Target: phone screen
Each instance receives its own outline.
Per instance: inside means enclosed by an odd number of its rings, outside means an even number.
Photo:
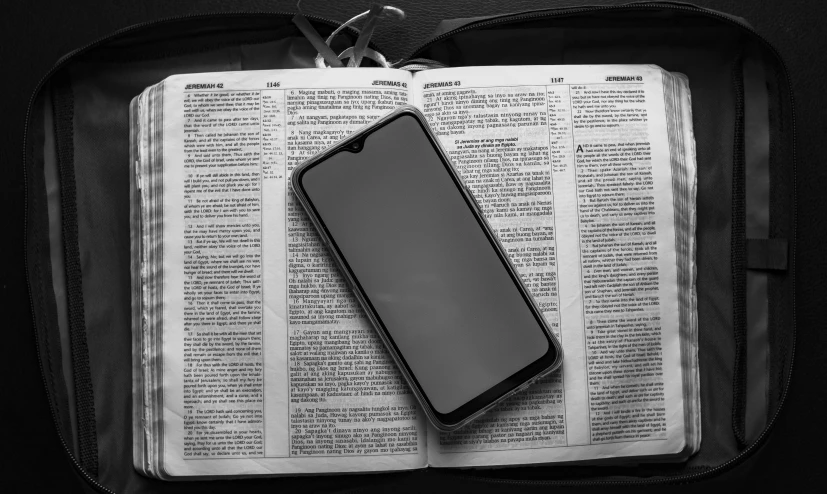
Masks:
[[[482,226],[452,173],[416,118],[403,113],[367,135],[358,151],[346,148],[305,169],[298,179],[313,209],[363,295],[433,409],[440,415],[453,416],[462,408],[469,409],[511,389],[522,374],[530,373],[532,366],[548,366],[556,357],[555,349],[535,312]]]

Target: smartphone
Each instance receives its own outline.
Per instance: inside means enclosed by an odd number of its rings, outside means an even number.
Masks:
[[[291,176],[292,188],[433,425],[444,432],[457,429],[554,369],[562,363],[562,350],[470,191],[466,188],[420,111],[405,105],[296,167]]]

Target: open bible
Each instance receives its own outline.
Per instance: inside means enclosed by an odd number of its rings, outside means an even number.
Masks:
[[[131,224],[133,323],[133,452],[135,468],[147,475],[166,479],[227,476],[349,472],[579,462],[677,461],[697,451],[701,438],[694,258],[696,168],[689,87],[686,78],[653,65],[476,67],[437,69],[414,73],[393,69],[310,69],[190,74],[171,77],[137,95],[131,106]],[[563,367],[458,431],[443,434],[431,427],[288,186],[294,166],[399,105],[409,103],[421,109],[490,222],[564,348]]]

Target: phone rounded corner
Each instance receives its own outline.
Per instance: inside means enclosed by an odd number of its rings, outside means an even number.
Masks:
[[[548,333],[550,344],[543,358],[546,358],[549,352],[554,351],[555,355],[554,359],[542,373],[538,377],[538,379],[555,371],[562,366],[564,359],[564,351],[561,343],[554,333],[548,330]]]
[[[556,357],[554,361],[534,379],[535,382],[540,380],[544,378],[557,371],[561,370],[564,362],[563,357],[563,353],[562,348],[558,348],[556,352]]]
[[[458,430],[463,427],[466,423],[454,424],[450,424],[438,423],[432,420],[431,419],[431,423],[438,432],[443,433],[451,433]]]
[[[551,372],[561,367],[564,361],[564,352],[562,344],[558,341],[556,337],[554,337],[553,340],[556,350],[557,354],[557,358],[552,366]]]
[[[302,177],[304,173],[307,169],[310,164],[312,164],[312,160],[308,160],[301,163],[294,168],[290,173],[290,178],[287,182],[294,193],[299,193],[299,191],[303,191],[301,181]]]
[[[431,424],[441,433],[450,433],[460,429],[468,424],[478,417],[485,413],[488,409],[487,407],[477,412],[470,416],[460,420],[457,422],[446,422],[440,419],[436,412],[432,408],[423,406]]]
[[[411,114],[416,116],[424,120],[424,114],[416,107],[410,104],[405,104],[396,108],[391,114]]]

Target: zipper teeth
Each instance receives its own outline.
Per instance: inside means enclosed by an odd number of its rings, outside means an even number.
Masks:
[[[275,17],[295,15],[289,12],[233,11],[231,12],[179,15],[156,20],[139,23],[120,29],[106,36],[97,39],[61,57],[38,82],[30,98],[25,116],[22,152],[23,164],[24,219],[23,226],[23,240],[24,266],[29,267],[28,244],[28,220],[29,216],[28,199],[29,194],[28,185],[27,158],[28,132],[34,103],[46,81],[50,77],[62,67],[71,59],[101,44],[123,35],[149,26],[162,24],[189,19],[227,17],[260,16]],[[56,433],[65,452],[76,469],[87,482],[100,492],[111,494],[117,494],[96,480],[80,465],[62,433],[59,426],[59,421],[49,396],[49,389],[45,376],[39,341],[35,327],[34,337],[39,367],[43,384]],[[312,15],[303,15],[308,19],[332,26],[337,23],[328,19]],[[31,295],[29,299],[30,314],[34,325],[36,318],[36,311]],[[32,282],[27,272],[26,283],[29,294],[32,293]],[[348,27],[344,30],[351,34],[359,33],[355,28]],[[380,51],[377,45],[371,41],[374,48]]]
[[[547,18],[610,10],[646,10],[656,8],[687,11],[717,18],[747,31],[763,42],[777,58],[785,75],[791,108],[791,117],[793,153],[793,246],[797,241],[797,223],[798,209],[794,201],[797,196],[797,184],[795,110],[791,79],[785,63],[776,49],[769,41],[751,27],[719,13],[694,7],[670,4],[648,3],[644,4],[617,6],[600,6],[571,9],[559,12],[548,12],[511,16],[473,23],[440,35],[416,49],[414,54],[439,41],[464,31],[497,24],[503,24],[535,18]],[[457,476],[473,480],[500,483],[542,485],[622,485],[675,483],[688,480],[698,480],[735,466],[760,445],[774,425],[786,400],[791,381],[796,342],[796,321],[793,316],[790,368],[779,406],[769,423],[754,442],[737,456],[722,464],[699,473],[661,479],[611,480],[582,480],[560,481],[497,479],[461,475]],[[98,39],[62,57],[39,81],[30,99],[25,119],[23,144],[24,212],[24,262],[28,267],[28,257],[26,232],[28,220],[28,185],[26,167],[26,149],[29,124],[33,103],[45,81],[70,59],[110,39],[148,26],[187,19],[232,16],[258,15],[275,16],[292,15],[285,12],[236,11],[224,13],[182,15],[136,24],[119,30],[107,36]],[[65,450],[80,473],[101,492],[115,493],[91,477],[78,463],[68,446],[58,427],[58,421],[50,402],[50,408],[57,433]],[[795,282],[795,249],[792,250],[791,284]],[[45,389],[48,390],[43,371],[42,359],[38,350],[38,360]],[[306,15],[309,19],[330,24],[330,20],[316,16]],[[794,289],[792,295],[793,315],[797,311]],[[30,308],[33,318],[36,312],[30,296]],[[27,274],[27,288],[31,294],[31,282]],[[35,342],[39,349],[39,343],[35,332]]]
[[[745,30],[760,40],[775,56],[780,63],[787,85],[791,110],[792,143],[793,195],[793,217],[792,238],[794,247],[797,240],[797,185],[795,108],[792,84],[786,64],[774,46],[764,37],[750,26],[720,13],[686,5],[654,3],[643,3],[632,5],[582,7],[554,12],[535,12],[521,15],[505,16],[469,24],[442,34],[422,45],[413,52],[411,57],[419,56],[421,51],[443,39],[453,36],[462,32],[487,26],[517,22],[533,19],[558,17],[602,11],[667,9],[686,11],[716,18]],[[652,478],[628,480],[529,480],[499,479],[461,475],[456,477],[499,483],[534,485],[621,485],[678,483],[690,480],[698,480],[715,475],[737,465],[762,444],[764,439],[773,427],[785,403],[791,381],[796,342],[796,320],[793,316],[792,327],[792,344],[790,360],[790,371],[787,376],[786,383],[779,405],[771,420],[755,441],[739,454],[722,464],[697,473],[661,478]],[[791,253],[791,283],[795,284],[795,247]],[[795,290],[792,294],[793,315],[796,310]]]

